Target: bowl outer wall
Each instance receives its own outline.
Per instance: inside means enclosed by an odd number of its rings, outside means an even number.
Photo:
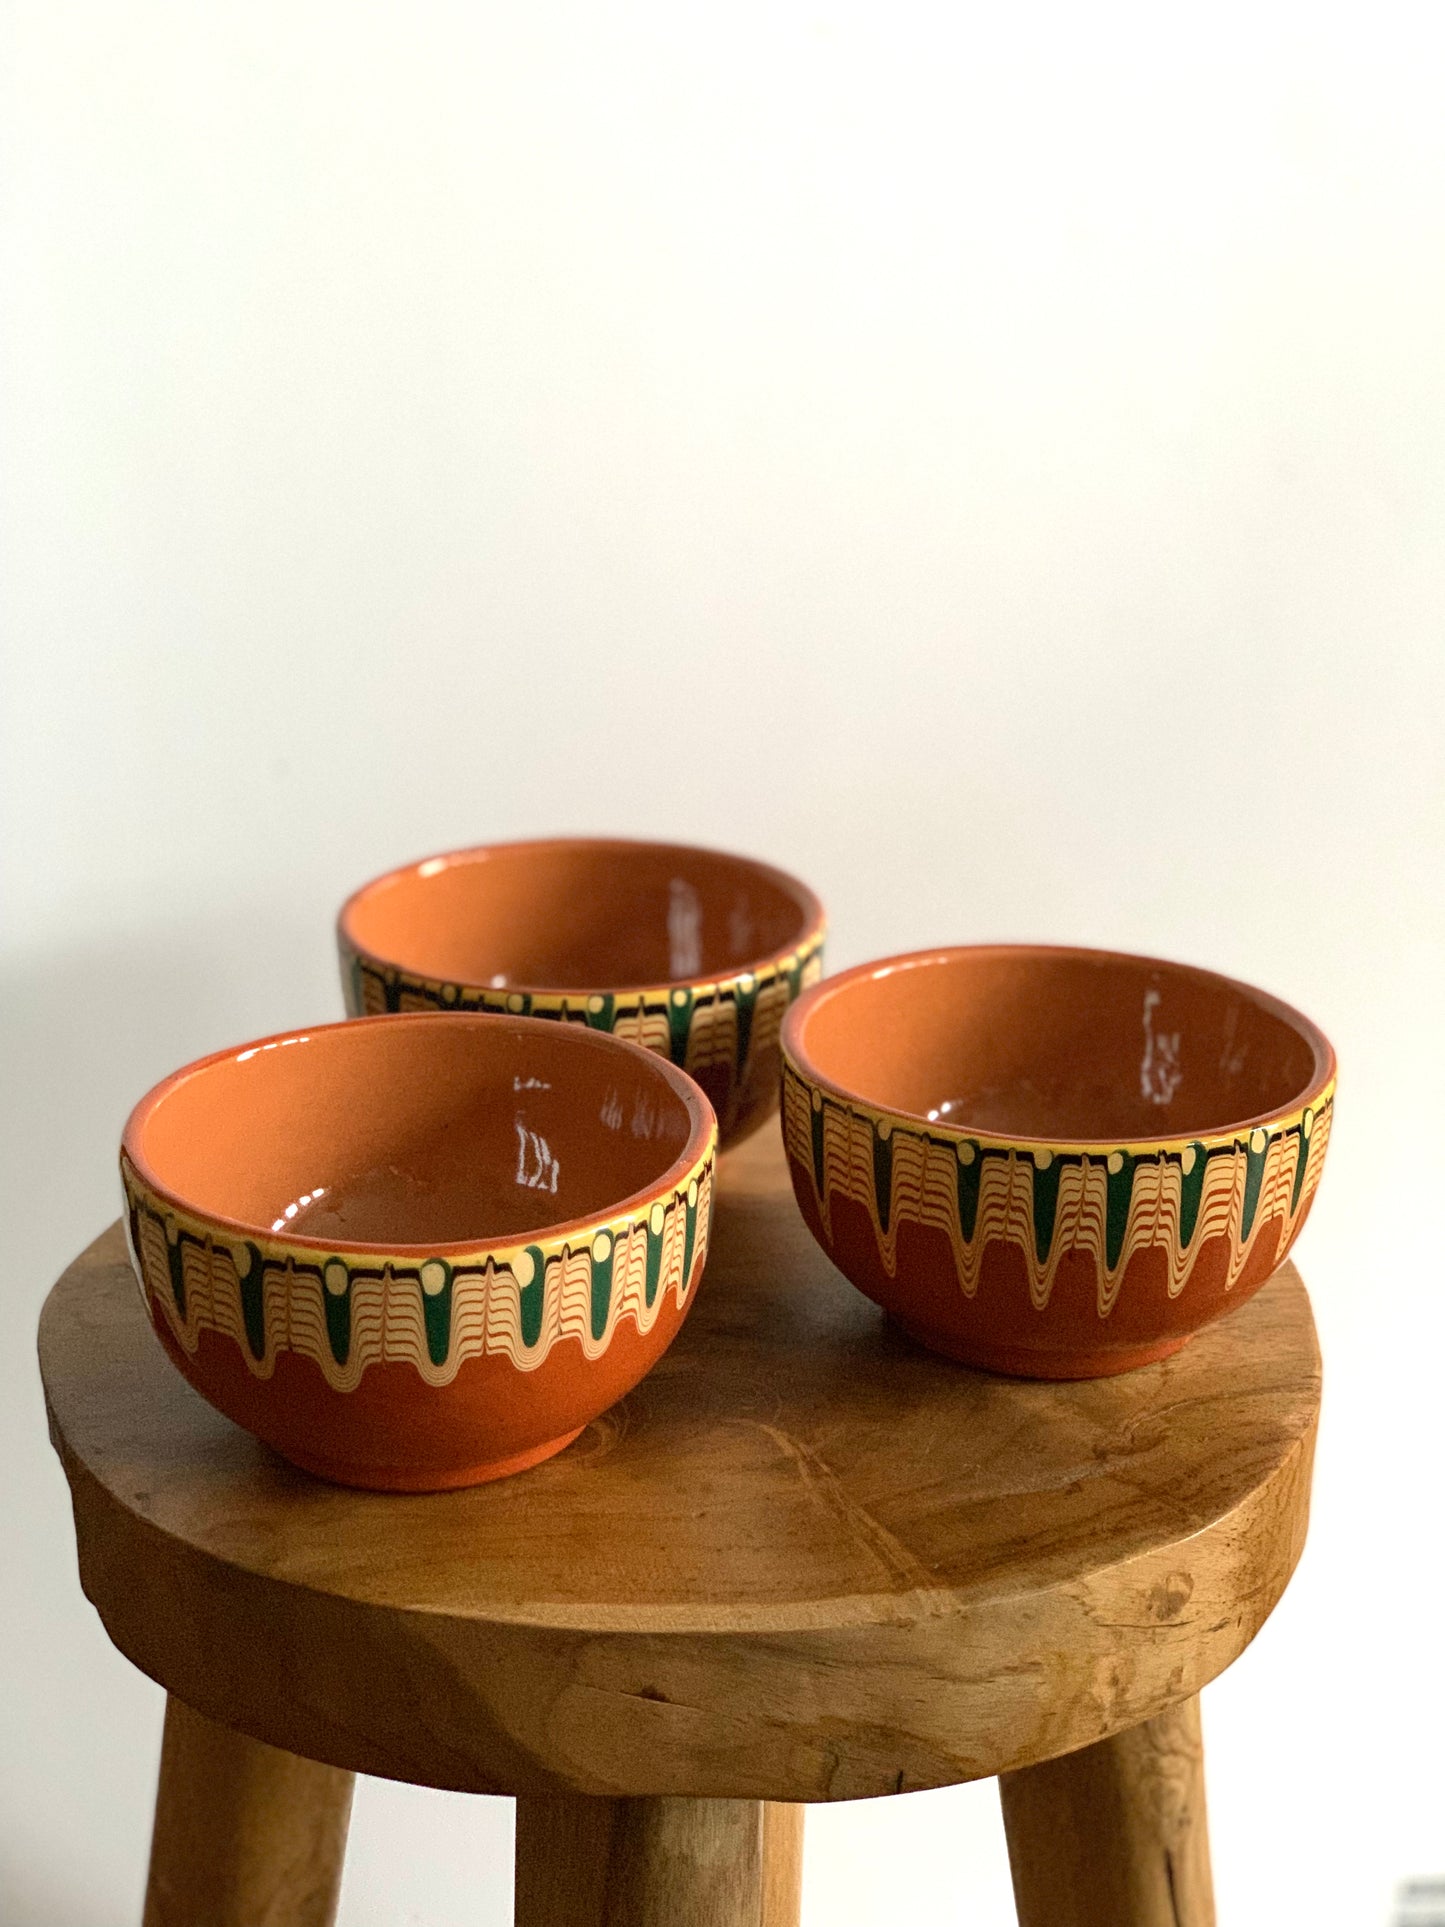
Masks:
[[[127,1241],[146,1308],[166,1350],[190,1382],[217,1408],[288,1456],[345,1483],[422,1491],[493,1476],[520,1456],[544,1456],[637,1383],[670,1343],[694,1297],[710,1234],[717,1127],[705,1099],[677,1070],[637,1053],[685,1097],[694,1126],[686,1148],[653,1186],[603,1213],[515,1241],[469,1248],[398,1246],[390,1253],[263,1234],[193,1210],[144,1178],[123,1148]],[[180,1071],[138,1105],[131,1121],[143,1120],[147,1105],[188,1073]],[[635,1053],[638,1047],[607,1039],[606,1048]],[[439,1350],[435,1340],[445,1310],[445,1339]],[[222,1051],[189,1070],[237,1054]],[[611,1249],[598,1257],[603,1231]]]
[[[799,1040],[812,1008],[852,980],[958,953],[930,951],[858,966],[809,992],[790,1012],[783,1030],[783,1133],[799,1208],[822,1247],[850,1280],[931,1348],[991,1369],[1038,1377],[1092,1376],[1134,1367],[1178,1347],[1194,1330],[1250,1295],[1281,1262],[1304,1224],[1317,1187],[1333,1112],[1334,1054],[1318,1029],[1277,1000],[1239,986],[1301,1029],[1314,1045],[1317,1075],[1295,1103],[1223,1133],[1137,1144],[1002,1137],[875,1106],[819,1073]],[[1041,946],[975,946],[1036,956]],[[1054,949],[1048,955],[1114,956]]]

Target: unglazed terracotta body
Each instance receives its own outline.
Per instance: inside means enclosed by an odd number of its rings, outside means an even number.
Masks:
[[[778,1103],[778,1031],[789,1004],[821,974],[825,919],[818,899],[794,878],[751,859],[683,846],[614,840],[558,839],[474,848],[424,860],[380,877],[351,896],[337,920],[346,1007],[352,1015],[411,1010],[472,1010],[569,1020],[639,1042],[686,1070],[705,1090],[717,1114],[723,1144],[735,1143],[759,1125]]]
[[[173,1075],[140,1102],[126,1126],[121,1159],[131,1257],[153,1325],[177,1367],[212,1404],[300,1466],[347,1485],[418,1491],[483,1482],[546,1459],[639,1381],[666,1348],[690,1306],[707,1251],[717,1124],[704,1096],[668,1063],[615,1037],[525,1019],[399,1015],[321,1027],[216,1055]]]
[[[1308,1020],[1262,992],[1199,969],[1110,953],[1030,947],[976,947],[918,954],[852,969],[810,991],[789,1013],[783,1028],[783,1132],[796,1197],[811,1230],[840,1269],[922,1343],[969,1363],[1016,1375],[1058,1378],[1108,1375],[1167,1355],[1210,1319],[1249,1296],[1281,1262],[1304,1222],[1318,1183],[1332,1120],[1335,1066],[1330,1044]]]

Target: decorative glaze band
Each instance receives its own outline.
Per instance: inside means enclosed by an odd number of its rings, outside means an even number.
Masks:
[[[351,1016],[418,1010],[481,1011],[584,1023],[647,1047],[695,1077],[721,1071],[736,1087],[745,1084],[750,1063],[777,1048],[783,1016],[802,991],[821,978],[825,931],[817,929],[794,949],[749,970],[708,982],[613,992],[550,992],[472,987],[414,975],[359,953],[343,934],[338,936],[347,1009]]]
[[[517,1246],[494,1246],[470,1256],[401,1260],[383,1253],[298,1257],[295,1247],[259,1238],[227,1237],[204,1220],[176,1209],[142,1182],[128,1159],[121,1159],[129,1250],[149,1316],[162,1319],[186,1354],[194,1355],[207,1328],[233,1338],[255,1378],[270,1378],[279,1352],[289,1349],[313,1360],[336,1392],[353,1390],[370,1364],[384,1360],[408,1361],[430,1386],[448,1385],[468,1358],[500,1353],[522,1372],[536,1369],[560,1340],[575,1339],[589,1361],[602,1356],[623,1317],[649,1333],[670,1294],[684,1306],[706,1259],[713,1206],[715,1139],[670,1196],[655,1200],[637,1217],[601,1221],[578,1241],[541,1237]]]
[[[1230,1290],[1243,1274],[1262,1227],[1279,1220],[1281,1258],[1318,1185],[1332,1120],[1334,1081],[1297,1112],[1248,1131],[1163,1142],[1028,1149],[1004,1139],[926,1127],[836,1097],[808,1080],[784,1058],[782,1130],[790,1161],[813,1189],[821,1221],[831,1239],[832,1199],[841,1195],[867,1208],[884,1271],[896,1275],[898,1230],[907,1222],[944,1231],[954,1254],[960,1289],[970,1299],[978,1289],[986,1249],[1001,1243],[1021,1254],[1034,1309],[1047,1309],[1060,1263],[1070,1253],[1086,1253],[1096,1266],[1098,1316],[1109,1317],[1132,1258],[1151,1248],[1165,1253],[1169,1297],[1182,1291],[1201,1247],[1223,1236],[1229,1243],[1223,1289]]]

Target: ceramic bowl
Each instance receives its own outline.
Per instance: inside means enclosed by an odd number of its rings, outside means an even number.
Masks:
[[[1206,971],[1137,957],[1074,949],[975,947],[921,953],[850,969],[809,992],[789,1013],[783,1028],[783,1130],[796,1197],[814,1235],[844,1274],[923,1344],[968,1363],[1025,1377],[1064,1378],[1111,1374],[1166,1356],[1200,1326],[1249,1296],[1281,1262],[1304,1222],[1319,1180],[1332,1119],[1335,1065],[1332,1047],[1312,1023],[1270,995]]]
[[[121,1160],[131,1257],[157,1334],[181,1372],[214,1406],[301,1467],[346,1485],[420,1491],[481,1482],[523,1469],[557,1452],[644,1376],[672,1339],[693,1299],[709,1241],[716,1122],[704,1096],[668,1062],[612,1036],[529,1020],[401,1015],[283,1035],[204,1059],[168,1078],[139,1103],[126,1125]]]
[[[430,858],[383,875],[353,894],[339,914],[338,937],[347,1007],[352,1015],[413,1009],[478,1010],[572,1020],[641,1043],[684,1069],[703,1087],[714,1107],[725,1146],[746,1136],[776,1109],[779,1078],[778,1034],[783,1014],[802,989],[822,974],[823,906],[805,886],[778,870],[743,857],[683,846],[616,840],[557,839],[479,847]]]

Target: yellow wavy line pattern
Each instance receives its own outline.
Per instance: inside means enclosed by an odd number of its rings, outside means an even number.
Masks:
[[[262,1254],[265,1352],[257,1359],[247,1342],[240,1274],[250,1264],[244,1241],[233,1246],[210,1232],[203,1221],[170,1210],[127,1167],[123,1174],[129,1207],[138,1202],[139,1250],[131,1242],[129,1208],[126,1237],[148,1311],[159,1311],[181,1348],[194,1356],[203,1330],[212,1329],[234,1340],[254,1377],[270,1378],[281,1350],[295,1351],[317,1363],[334,1391],[352,1391],[370,1365],[383,1360],[409,1363],[432,1387],[450,1384],[466,1359],[500,1353],[521,1371],[535,1370],[560,1340],[576,1338],[589,1361],[602,1356],[624,1316],[644,1334],[653,1328],[670,1295],[683,1306],[705,1262],[713,1201],[713,1160],[710,1153],[687,1183],[640,1218],[605,1227],[613,1239],[611,1292],[605,1329],[594,1339],[591,1323],[593,1259],[591,1249],[533,1240],[544,1252],[543,1318],[536,1342],[528,1347],[522,1333],[521,1290],[531,1279],[535,1262],[525,1247],[453,1264],[449,1350],[441,1365],[429,1356],[418,1267],[395,1268],[383,1257],[350,1261],[350,1342],[345,1365],[337,1363],[329,1341],[324,1297],[327,1262],[299,1266],[279,1248],[255,1240]],[[182,1317],[172,1289],[169,1253],[183,1230],[203,1242],[180,1245],[186,1309]],[[654,1302],[646,1303],[648,1219],[662,1240]],[[689,1191],[695,1200],[695,1232],[689,1276],[683,1276]]]
[[[973,1236],[965,1239],[959,1204],[958,1163],[968,1149],[894,1124],[888,1228],[882,1228],[875,1188],[874,1137],[876,1114],[847,1108],[808,1085],[788,1064],[783,1079],[783,1132],[789,1157],[813,1181],[813,1112],[821,1105],[824,1178],[822,1192],[812,1183],[824,1224],[831,1238],[831,1199],[840,1194],[868,1208],[883,1266],[895,1276],[899,1230],[906,1221],[939,1229],[950,1239],[962,1293],[971,1298],[978,1288],[985,1248],[995,1240],[1014,1244],[1025,1261],[1032,1305],[1042,1313],[1049,1303],[1060,1263],[1069,1252],[1086,1251],[1096,1263],[1098,1315],[1105,1319],[1113,1309],[1131,1258],[1143,1250],[1162,1249],[1168,1261],[1167,1287],[1172,1298],[1183,1289],[1198,1252],[1207,1241],[1223,1234],[1231,1243],[1225,1290],[1237,1284],[1262,1228],[1278,1216],[1289,1236],[1318,1185],[1333,1114],[1332,1090],[1317,1100],[1308,1137],[1308,1160],[1298,1201],[1291,1211],[1296,1166],[1306,1140],[1277,1126],[1270,1137],[1250,1236],[1241,1238],[1247,1161],[1244,1140],[1207,1162],[1196,1223],[1187,1249],[1180,1246],[1183,1166],[1177,1157],[1143,1159],[1134,1168],[1127,1224],[1116,1264],[1107,1264],[1108,1152],[1090,1156],[1061,1170],[1052,1240],[1044,1262],[1036,1256],[1033,1209],[1034,1156],[1019,1150],[983,1161]]]

